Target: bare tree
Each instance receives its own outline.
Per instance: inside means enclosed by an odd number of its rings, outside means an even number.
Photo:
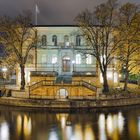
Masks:
[[[140,32],[140,7],[135,4],[131,3],[127,3],[123,5],[122,5],[120,9],[119,10],[119,20],[118,18],[119,24],[117,32],[118,34],[118,39],[121,40],[120,45],[118,49],[118,52],[120,63],[123,67],[125,70],[125,75],[124,90],[127,90],[128,78],[130,73],[138,72],[140,69]]]
[[[5,16],[0,18],[0,30],[1,34],[0,37],[0,41],[3,45],[5,48],[5,53],[7,57],[7,59],[9,59],[10,64],[18,64],[20,68],[21,74],[21,85],[20,89],[24,90],[25,86],[25,63],[26,65],[28,55],[30,51],[33,47],[36,41],[36,30],[31,24],[31,15],[29,12],[25,12],[22,14],[17,16],[13,19],[9,17]]]
[[[118,42],[114,43],[115,36],[115,32],[113,35],[115,24],[116,13],[117,5],[117,0],[109,0],[105,3],[101,4],[100,5],[96,7],[94,12],[90,12],[89,10],[86,10],[80,14],[76,17],[76,21],[80,29],[81,33],[84,37],[87,42],[88,46],[86,53],[93,55],[96,59],[98,63],[100,70],[102,74],[103,80],[103,92],[107,92],[109,91],[109,87],[107,79],[107,71],[108,67],[111,63],[114,57],[115,52],[117,48],[117,43]]]

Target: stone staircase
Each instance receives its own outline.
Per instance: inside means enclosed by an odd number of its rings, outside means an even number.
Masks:
[[[72,76],[70,75],[59,75],[56,79],[55,83],[58,84],[64,83],[65,84],[71,84],[72,82]]]

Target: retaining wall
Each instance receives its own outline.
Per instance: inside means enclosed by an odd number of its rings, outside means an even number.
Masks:
[[[132,105],[136,105],[140,104],[140,97],[138,98],[136,97],[132,98],[127,98],[109,99],[99,99],[89,100],[85,99],[81,100],[71,99],[58,100],[50,99],[46,100],[32,99],[14,98],[10,97],[1,97],[0,100],[0,104],[3,105],[17,106],[24,107],[34,107],[51,108],[61,108],[65,109],[76,108],[74,109],[83,108],[96,108],[111,107],[128,106]]]

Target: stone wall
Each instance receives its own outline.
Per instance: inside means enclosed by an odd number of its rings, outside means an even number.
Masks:
[[[69,109],[89,108],[95,108],[112,107],[126,106],[135,105],[139,105],[140,103],[140,97],[126,98],[108,99],[102,99],[84,100],[73,100],[75,99],[67,100],[44,100],[28,99],[18,98],[2,97],[0,100],[0,104],[3,105],[19,106],[30,107],[39,107],[43,108],[43,107],[47,108]]]
[[[29,93],[26,89],[26,91],[15,90],[12,90],[11,95],[12,97],[19,98],[29,98]]]
[[[30,97],[33,98],[44,98],[44,99],[49,97],[50,99],[50,97],[55,98],[72,98],[76,97],[91,96],[96,96],[96,93],[86,88],[81,86],[77,86],[63,85],[57,85],[53,86],[42,86],[30,92]],[[60,89],[64,89],[67,93],[66,97],[61,97]]]
[[[30,76],[30,85],[31,85],[42,80],[56,80],[56,77],[54,76],[47,76],[49,77],[43,76],[45,77],[41,76]]]

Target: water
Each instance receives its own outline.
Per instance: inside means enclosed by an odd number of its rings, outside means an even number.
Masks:
[[[122,109],[118,108],[100,110],[76,111],[60,111],[63,113],[59,113],[55,111],[50,111],[39,109],[34,110],[32,109],[25,109],[27,108],[21,109],[22,108],[4,107],[0,106],[0,140],[140,140],[140,106],[130,107],[126,107]]]

